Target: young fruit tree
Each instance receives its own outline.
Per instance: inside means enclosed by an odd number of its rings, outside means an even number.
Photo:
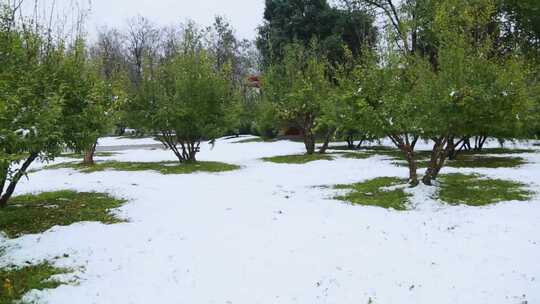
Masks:
[[[80,134],[66,132],[71,126],[65,124],[69,121],[65,116],[69,102],[65,97],[74,96],[73,91],[78,89],[71,87],[73,74],[64,71],[80,68],[69,63],[65,42],[52,38],[51,31],[23,20],[15,22],[13,10],[2,8],[0,19],[0,183],[0,207],[5,207],[13,194],[18,183],[25,176],[30,165],[37,159],[50,160],[57,156],[68,146],[79,148],[78,143],[85,142],[84,138],[90,131],[83,128],[78,129]]]
[[[527,72],[517,55],[497,56],[489,33],[481,31],[493,19],[493,2],[488,0],[471,3],[459,0],[437,2],[432,37],[437,42],[436,61],[419,53],[414,53],[390,50],[379,62],[357,72],[358,82],[363,84],[359,100],[374,116],[374,121],[403,153],[408,162],[410,183],[416,186],[418,182],[415,146],[419,139],[429,140],[433,145],[428,167],[422,179],[424,184],[431,185],[438,175],[452,151],[467,138],[476,135],[490,136],[515,137],[522,133],[532,105],[527,92]]]
[[[112,128],[113,122],[112,112],[114,101],[114,94],[112,85],[101,78],[99,62],[89,57],[83,39],[77,39],[73,47],[67,53],[59,75],[63,79],[63,84],[69,88],[63,95],[64,101],[62,109],[61,125],[64,129],[63,132],[68,140],[67,147],[77,152],[84,152],[83,164],[93,165],[95,152],[98,138],[104,135]]]
[[[277,117],[283,127],[294,127],[301,131],[307,154],[313,154],[315,150],[315,144],[316,136],[315,131],[318,126],[324,103],[330,98],[332,91],[332,84],[328,78],[330,66],[324,56],[318,53],[317,48],[313,45],[309,50],[298,44],[290,44],[285,49],[285,54],[282,61],[267,68],[263,82],[263,101],[274,106]]]
[[[198,35],[194,34],[194,29],[187,29],[175,53],[159,59],[157,64],[143,69],[142,89],[137,102],[142,112],[137,115],[143,118],[143,123],[146,129],[157,135],[160,141],[173,152],[181,163],[196,161],[196,155],[199,151],[202,140],[211,140],[223,135],[231,123],[231,111],[235,108],[231,107],[237,96],[230,80],[230,69],[228,65],[224,65],[221,69],[217,68],[216,59],[203,47]]]
[[[420,98],[424,99],[431,115],[426,116],[422,137],[432,140],[433,144],[429,165],[423,177],[424,184],[429,185],[436,179],[445,162],[449,158],[459,145],[472,136],[504,138],[515,138],[524,136],[527,132],[527,126],[533,107],[529,92],[528,80],[530,74],[522,60],[517,54],[500,55],[497,51],[494,34],[484,30],[492,24],[496,9],[495,2],[488,0],[471,3],[460,0],[444,1],[438,5],[434,28],[435,36],[439,44],[438,51],[437,69],[430,68],[420,75],[419,84]]]

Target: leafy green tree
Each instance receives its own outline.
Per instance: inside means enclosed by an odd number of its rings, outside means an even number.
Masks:
[[[478,36],[476,29],[485,27],[486,23],[491,21],[494,7],[493,2],[488,0],[471,3],[459,0],[450,0],[437,4],[435,14],[435,24],[433,32],[438,43],[437,52],[437,66],[433,65],[430,59],[418,53],[392,51],[399,48],[390,48],[389,54],[380,60],[381,64],[372,64],[356,72],[358,82],[363,84],[359,102],[374,115],[377,127],[384,132],[404,154],[409,164],[410,183],[418,184],[415,146],[419,139],[430,140],[434,143],[428,168],[423,177],[423,182],[429,185],[436,179],[450,153],[467,138],[476,135],[503,137],[515,137],[524,134],[524,127],[527,123],[532,104],[527,89],[527,70],[520,60],[514,56],[510,57],[492,57],[494,45],[489,35]]]
[[[540,61],[540,2],[535,0],[498,0],[499,7],[502,12],[503,32],[503,36],[511,41],[506,41],[509,46],[523,49],[524,53],[528,55],[536,61]]]
[[[172,150],[180,162],[194,162],[202,140],[207,139],[214,139],[224,134],[231,122],[230,106],[236,97],[235,91],[230,80],[230,67],[226,65],[221,69],[216,69],[216,59],[203,47],[197,36],[187,31],[177,53],[165,58],[161,58],[160,63],[153,69],[144,69],[142,83],[142,94],[137,98],[141,111],[138,115],[146,129],[156,134],[167,147]]]
[[[0,86],[0,207],[5,207],[13,194],[20,179],[25,176],[30,165],[37,159],[50,160],[61,153],[67,145],[81,150],[87,141],[84,137],[90,132],[82,127],[77,130],[81,133],[66,132],[71,126],[65,125],[70,121],[63,115],[67,113],[70,102],[66,97],[73,97],[78,88],[71,87],[73,74],[65,72],[77,68],[66,59],[66,47],[64,42],[53,39],[50,30],[45,31],[42,27],[22,21],[15,26],[13,9],[3,8],[0,15]]]
[[[101,76],[99,63],[89,57],[83,39],[77,39],[74,46],[66,55],[59,75],[63,83],[70,90],[65,90],[63,97],[64,101],[61,126],[64,128],[63,132],[69,140],[67,143],[68,147],[78,152],[84,152],[84,163],[88,165],[94,164],[94,155],[98,138],[108,133],[113,125],[113,115],[114,89],[111,83],[107,83]]]
[[[271,66],[267,69],[263,83],[264,97],[266,101],[274,106],[277,117],[284,127],[288,126],[298,128],[302,134],[307,153],[312,155],[315,151],[316,129],[320,123],[320,119],[324,104],[330,97],[332,93],[332,84],[329,80],[329,65],[326,59],[319,52],[315,43],[309,50],[298,44],[291,44],[286,47],[284,58],[280,63]]]
[[[373,123],[372,114],[357,100],[361,94],[363,89],[359,79],[355,73],[359,71],[355,66],[361,66],[366,67],[374,58],[371,52],[366,50],[363,57],[359,58],[354,58],[352,52],[349,54],[349,58],[345,64],[342,64],[335,68],[333,74],[335,74],[334,85],[335,87],[331,98],[326,101],[323,105],[322,119],[325,125],[332,126],[335,133],[335,137],[346,140],[349,149],[359,149],[365,141],[371,141],[385,136],[386,134],[381,132],[380,128]],[[356,146],[355,140],[360,140]]]
[[[436,31],[440,45],[438,53],[438,70],[422,74],[420,83],[423,98],[432,103],[433,114],[427,118],[423,136],[431,139],[434,143],[430,163],[423,178],[424,183],[430,185],[437,176],[449,154],[454,150],[456,145],[472,135],[489,137],[506,138],[523,137],[526,133],[532,107],[527,80],[530,74],[523,62],[518,56],[501,57],[493,56],[495,46],[492,42],[492,37],[488,35],[479,38],[473,29],[484,28],[491,20],[492,13],[496,8],[494,2],[488,0],[470,4],[465,1],[453,0],[440,4],[437,12]],[[461,17],[455,17],[458,11]]]

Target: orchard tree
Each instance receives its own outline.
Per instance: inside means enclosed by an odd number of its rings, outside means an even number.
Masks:
[[[87,141],[83,139],[88,130],[79,129],[80,135],[65,131],[69,128],[65,115],[69,102],[66,98],[79,89],[71,87],[73,74],[64,72],[77,67],[70,64],[66,57],[66,47],[63,42],[52,38],[52,32],[26,20],[13,21],[14,11],[4,7],[0,17],[0,96],[0,207],[5,207],[13,194],[20,179],[25,176],[30,165],[37,159],[50,160],[61,153],[66,146],[81,148],[77,145]]]
[[[298,44],[288,45],[285,49],[285,54],[283,60],[267,69],[263,82],[264,98],[266,102],[274,106],[278,119],[284,127],[295,127],[301,131],[307,154],[313,154],[315,151],[316,129],[319,125],[324,103],[328,101],[332,93],[332,84],[329,79],[330,66],[317,47],[316,42],[308,49]]]
[[[374,60],[372,53],[365,49],[364,56],[355,58],[351,52],[346,63],[340,65],[334,70],[335,78],[335,88],[331,98],[324,102],[322,118],[324,125],[332,126],[337,138],[345,139],[348,149],[360,149],[363,143],[384,137],[386,134],[382,132],[380,128],[373,123],[373,115],[358,99],[362,92],[362,86],[355,74],[356,70],[355,66],[366,66]],[[357,139],[359,144],[354,144]]]
[[[523,133],[531,108],[531,103],[527,89],[527,70],[518,57],[492,57],[494,47],[490,35],[478,35],[477,29],[483,29],[491,19],[494,7],[491,0],[478,1],[473,4],[460,0],[442,1],[436,6],[433,33],[437,42],[437,65],[433,64],[432,59],[417,52],[404,52],[397,48],[389,48],[388,55],[380,60],[380,64],[372,64],[357,72],[358,83],[362,84],[358,100],[376,117],[374,121],[403,153],[408,162],[410,183],[414,185],[418,183],[415,147],[419,139],[430,140],[433,144],[429,165],[421,181],[431,186],[454,148],[470,136],[516,137]]]
[[[492,20],[496,7],[494,1],[486,0],[472,4],[461,0],[453,0],[442,3],[437,7],[436,34],[440,45],[438,52],[438,69],[421,75],[421,91],[426,101],[430,101],[433,114],[427,117],[423,136],[432,140],[434,144],[429,165],[423,178],[425,184],[430,185],[437,177],[446,160],[459,144],[472,135],[477,136],[503,138],[523,137],[527,132],[527,128],[533,104],[529,94],[528,78],[530,74],[526,66],[516,53],[509,56],[493,56],[496,51],[492,42],[496,38],[489,35],[479,36],[477,29],[485,28]],[[459,12],[459,17],[455,16]]]
[[[409,170],[409,181],[413,186],[418,184],[416,153],[415,149],[423,129],[422,123],[429,113],[424,111],[428,110],[422,104],[424,100],[418,98],[418,79],[426,68],[408,56],[402,56],[401,53],[391,51],[379,60],[385,64],[381,65],[374,61],[368,61],[357,68],[354,72],[354,81],[355,85],[350,88],[348,98],[352,98],[357,100],[359,112],[357,114],[361,119],[358,123],[359,127],[364,125],[366,130],[371,130],[385,134],[403,154],[408,164]]]
[[[98,138],[106,134],[111,128],[113,124],[113,86],[102,78],[100,72],[100,63],[90,58],[82,38],[78,38],[72,49],[67,52],[59,75],[62,77],[62,83],[70,89],[65,91],[63,96],[64,102],[61,124],[64,128],[63,133],[69,138],[68,147],[78,152],[84,152],[83,164],[93,165],[95,152]]]
[[[181,163],[196,161],[196,154],[199,150],[201,141],[207,139],[214,139],[224,134],[230,122],[230,106],[236,97],[230,78],[230,66],[226,65],[221,69],[216,69],[216,59],[203,46],[196,32],[187,28],[177,53],[167,58],[162,58],[157,66],[153,69],[147,68],[143,74],[142,87],[142,93],[138,98],[138,102],[143,112],[138,115],[144,119],[143,123],[146,129],[156,134],[165,146],[172,150]]]

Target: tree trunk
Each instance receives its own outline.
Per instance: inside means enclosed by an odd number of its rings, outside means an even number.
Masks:
[[[325,141],[321,147],[320,146],[319,153],[321,154],[325,154],[328,148],[329,144],[329,140],[324,139],[326,140]]]
[[[479,147],[478,151],[481,151],[483,149],[484,145],[487,140],[487,136],[482,136],[479,142],[479,146],[478,149]]]
[[[7,203],[9,198],[10,198],[11,195],[10,195],[5,194],[0,196],[0,208],[4,208],[7,207]]]
[[[416,186],[420,183],[418,182],[417,167],[418,169],[417,163],[412,153],[408,153],[407,160],[408,165],[409,169],[409,184],[412,186]]]
[[[323,144],[319,150],[320,155],[321,154],[325,154],[329,146],[330,141],[332,138],[335,131],[333,130],[330,131],[326,133],[325,139]]]
[[[455,146],[453,137],[441,137],[443,138],[434,139],[435,143],[431,154],[431,158],[425,173],[421,181],[426,185],[430,186],[433,185],[433,181],[436,180],[441,170],[445,163],[446,159],[449,155],[451,151],[455,150]]]
[[[349,136],[346,138],[347,144],[348,149],[353,149],[355,148],[354,144],[354,140],[353,136]]]
[[[471,146],[470,137],[466,137],[468,138],[465,138],[464,144],[464,148],[465,150],[470,151],[472,149]]]
[[[177,141],[176,136],[171,133],[166,131],[162,131],[162,133],[159,137],[160,140],[164,146],[172,151],[178,159],[179,162],[182,163],[185,161],[184,153],[179,150],[177,145],[179,145]],[[184,147],[182,142],[179,143],[182,145],[182,151],[185,151]]]
[[[470,138],[468,137],[463,137],[460,141],[452,146],[451,146],[449,151],[448,152],[448,159],[451,160],[456,160],[459,153],[460,153],[464,150],[470,150]],[[459,148],[457,146],[461,145]]]
[[[94,155],[96,150],[97,142],[96,142],[87,150],[86,151],[84,156],[83,163],[85,165],[94,165]]]
[[[356,149],[361,149],[362,146],[365,140],[365,138],[361,138],[357,146],[356,145]]]
[[[124,135],[126,131],[126,127],[122,126],[119,126],[117,130],[117,132],[118,136],[122,136]]]
[[[487,140],[487,136],[476,136],[475,139],[475,146],[474,150],[476,151],[480,151],[482,150],[484,145]]]
[[[183,153],[187,155],[186,160],[189,162],[196,162],[196,153],[198,153],[200,149],[200,142],[188,142],[186,145],[187,149],[188,150]]]
[[[310,132],[312,131],[307,131],[309,132],[304,132],[304,142],[307,154],[314,154],[315,152],[315,140],[314,135]]]
[[[38,156],[38,154],[36,153],[32,153],[25,161],[22,165],[21,167],[13,177],[4,193],[0,193],[0,208],[5,208],[7,205],[9,199],[11,198],[20,179],[25,175],[28,168],[32,163]]]
[[[391,139],[395,146],[399,148],[404,154],[408,164],[409,170],[409,184],[414,187],[418,185],[417,162],[415,158],[414,151],[417,141],[420,138],[417,136],[413,136],[411,141],[408,133],[403,135],[387,135]]]

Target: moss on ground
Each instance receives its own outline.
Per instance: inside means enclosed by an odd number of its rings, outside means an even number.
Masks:
[[[291,155],[278,156],[263,158],[264,161],[276,163],[281,164],[303,164],[315,161],[324,160],[328,161],[333,160],[333,156],[326,154],[322,154],[316,153],[314,154]]]
[[[20,303],[21,299],[28,291],[35,290],[53,289],[63,284],[62,282],[51,279],[53,276],[71,272],[67,269],[56,268],[48,263],[43,263],[36,265],[28,266],[20,268],[11,268],[0,269],[0,292],[0,303],[4,304],[15,303]]]
[[[526,185],[518,182],[498,179],[489,179],[480,175],[472,174],[461,174],[460,173],[443,175],[440,178],[440,183],[439,198],[446,203],[453,205],[463,204],[471,206],[482,206],[496,203],[504,201],[525,201],[531,198],[532,193],[525,189]]]
[[[354,205],[376,206],[384,208],[392,208],[396,210],[406,210],[410,194],[406,193],[403,188],[395,188],[395,186],[406,184],[406,180],[393,177],[380,177],[363,182],[349,185],[338,185],[333,188],[340,189],[352,190],[346,194],[334,198],[336,199],[352,203]],[[394,187],[390,189],[389,187]]]
[[[87,165],[80,163],[63,163],[44,167],[47,169],[55,169],[68,168],[75,169],[83,173],[89,173],[107,170],[124,171],[156,171],[162,174],[187,174],[197,172],[220,172],[236,170],[240,168],[239,166],[235,165],[217,162],[200,162],[180,163],[176,161],[158,162],[128,162],[107,161],[103,162],[98,162],[93,165]]]
[[[81,193],[67,190],[66,191],[46,192],[35,195],[25,195],[13,197],[9,202],[7,207],[0,209],[0,230],[11,238],[27,234],[41,233],[57,225],[64,226],[83,221],[96,221],[108,224],[117,223],[122,221],[113,215],[110,211],[123,205],[125,200],[117,199],[103,193],[85,192]]]

